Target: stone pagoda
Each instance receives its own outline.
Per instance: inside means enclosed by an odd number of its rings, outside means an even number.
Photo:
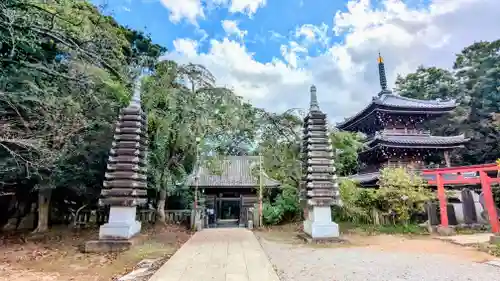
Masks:
[[[136,220],[136,206],[146,203],[147,185],[146,181],[147,131],[146,116],[141,107],[140,94],[140,82],[136,82],[133,96],[129,106],[121,110],[119,118],[115,128],[114,140],[109,155],[105,179],[99,202],[100,206],[110,206],[108,222],[100,227],[99,240],[86,242],[86,251],[92,252],[113,251],[127,250],[130,246],[129,239],[141,231],[141,223]]]
[[[339,237],[339,229],[337,224],[332,221],[331,210],[331,206],[335,203],[338,196],[338,185],[336,180],[333,156],[333,151],[328,134],[326,116],[319,108],[317,98],[315,86],[311,86],[310,93],[310,109],[308,115],[304,118],[303,141],[302,147],[303,175],[301,191],[302,203],[304,208],[305,220],[303,226],[305,234],[312,240],[334,239]]]

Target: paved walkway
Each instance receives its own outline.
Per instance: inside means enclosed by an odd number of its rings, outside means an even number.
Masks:
[[[206,281],[210,280],[223,281],[279,281],[279,280],[270,262],[253,233],[247,229],[237,228],[229,229],[206,229],[197,233],[186,243],[153,275],[149,281]]]
[[[463,235],[445,236],[435,237],[435,239],[445,240],[446,241],[450,241],[456,244],[463,245],[469,245],[474,244],[485,243],[489,242],[490,238],[492,235],[492,233],[476,233],[478,234]]]

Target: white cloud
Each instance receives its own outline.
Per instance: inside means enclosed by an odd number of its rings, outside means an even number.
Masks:
[[[298,59],[299,61],[301,55],[306,54],[307,54],[308,50],[307,47],[304,46],[294,41],[290,41],[288,45],[281,45],[280,49],[283,59],[287,62],[289,66],[293,68],[297,68],[298,66]]]
[[[258,9],[263,7],[267,4],[267,0],[160,0],[163,5],[171,12],[169,18],[173,23],[177,23],[184,19],[197,26],[197,18],[205,19],[204,3],[207,9],[210,9],[214,7],[221,7],[228,8],[229,12],[234,13],[242,13],[251,18],[256,13]]]
[[[318,42],[324,45],[328,44],[329,40],[328,35],[327,37],[328,30],[329,28],[327,24],[323,23],[322,24],[318,26],[311,24],[305,24],[301,26],[296,28],[295,35],[295,37],[299,37],[297,38],[303,37],[306,41],[306,43],[313,43]]]
[[[318,31],[325,30],[323,26],[308,25],[290,29],[298,36],[280,48],[282,56],[267,63],[257,62],[252,54],[241,43],[225,38],[221,40],[211,40],[209,51],[205,53],[196,52],[198,45],[190,43],[193,48],[187,47],[189,40],[176,40],[175,50],[165,56],[183,63],[188,62],[201,63],[210,69],[222,85],[232,86],[236,93],[252,101],[255,105],[264,107],[270,110],[279,111],[289,108],[304,108],[308,106],[308,88],[312,83],[317,86],[320,105],[335,122],[353,114],[367,104],[379,90],[376,56],[379,50],[384,55],[389,82],[394,83],[397,73],[406,73],[412,71],[420,64],[450,67],[454,60],[455,54],[468,45],[480,40],[494,40],[499,38],[500,23],[497,16],[500,12],[500,0],[433,0],[428,8],[410,8],[400,0],[385,0],[375,10],[369,0],[351,0],[347,6],[347,11],[334,13],[332,30],[339,36],[343,36],[342,42],[328,46],[323,53],[312,57],[305,49],[305,40],[314,39],[318,42],[329,37]]]
[[[234,35],[242,39],[247,33],[247,31],[246,30],[242,30],[238,27],[238,23],[237,21],[229,20],[223,20],[221,22],[224,30],[228,36]]]
[[[270,34],[270,39],[273,40],[278,41],[282,40],[286,38],[287,37],[275,31],[272,30],[267,32]]]
[[[247,15],[250,17],[257,12],[258,9],[263,7],[267,4],[267,0],[213,0],[211,1],[215,4],[222,5],[228,7],[229,7],[229,12],[234,13],[242,13]]]
[[[279,60],[267,63],[263,63],[257,62],[244,46],[235,41],[226,38],[220,41],[211,40],[209,52],[198,54],[195,58],[184,55],[185,49],[182,48],[182,44],[175,44],[175,50],[167,55],[166,58],[175,60],[181,63],[193,62],[202,64],[209,67],[210,71],[217,77],[220,84],[232,87],[241,96],[259,106],[265,106],[269,104],[270,99],[277,98],[276,94],[282,92],[286,86],[290,92],[299,87],[305,85],[311,80],[307,71],[297,70],[292,70],[283,62]],[[180,39],[175,42],[186,42],[190,40]],[[279,110],[287,109],[284,107]]]
[[[161,0],[161,3],[170,11],[170,15],[169,19],[174,23],[178,23],[184,18],[193,24],[197,24],[197,17],[203,18],[205,17],[202,5],[200,0]]]
[[[198,42],[191,39],[183,38],[179,39],[174,40],[173,44],[176,51],[177,52],[182,55],[188,58],[194,58],[197,56]]]

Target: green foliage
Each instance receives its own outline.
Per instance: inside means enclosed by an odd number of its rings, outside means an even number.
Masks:
[[[265,225],[273,225],[285,222],[290,222],[295,220],[300,217],[300,207],[297,189],[292,186],[286,185],[281,188],[281,192],[272,203],[266,201],[263,205],[263,219]]]
[[[411,235],[423,235],[428,234],[427,229],[418,225],[414,224],[406,224],[384,225],[374,225],[360,224],[355,226],[356,228],[369,235],[387,234],[392,235],[398,234]]]
[[[375,194],[374,190],[368,189],[360,189],[356,182],[348,179],[343,179],[339,185],[339,190],[341,198],[341,206],[333,206],[333,216],[340,221],[347,221],[355,223],[371,223],[372,219],[370,214],[375,202]]]
[[[98,9],[87,1],[61,0],[49,1],[8,0],[0,2],[0,114],[2,118],[2,131],[0,137],[0,193],[7,190],[21,195],[33,190],[53,191],[53,204],[59,206],[66,204],[78,206],[85,204],[95,204],[102,185],[107,156],[111,143],[113,128],[120,107],[126,104],[130,98],[130,87],[132,79],[136,74],[130,70],[146,66],[143,62],[156,60],[164,48],[154,44],[148,36],[118,25],[113,18],[101,14]],[[28,205],[32,202],[19,202],[5,206]],[[11,200],[24,200],[20,195]]]
[[[350,132],[337,131],[330,134],[330,138],[332,142],[332,146],[336,151],[335,165],[337,173],[341,176],[345,176],[350,175],[355,173],[358,166],[358,153],[363,147],[361,136],[359,134]]]
[[[288,111],[281,114],[272,114],[261,110],[258,115],[260,127],[261,137],[257,151],[263,156],[263,164],[266,174],[272,178],[286,185],[298,187],[302,173],[302,166],[300,156],[300,132],[302,125],[301,117],[292,111]]]
[[[427,188],[427,184],[425,180],[416,174],[409,172],[402,168],[391,169],[386,168],[381,171],[381,176],[379,180],[379,188],[376,193],[378,204],[378,209],[387,214],[394,214],[396,222],[408,223],[413,212],[424,211],[424,203],[434,198],[434,194],[431,190]]]
[[[215,78],[207,69],[200,65],[189,64],[185,65],[179,65],[171,61],[161,61],[156,63],[153,73],[148,77],[144,79],[143,96],[145,110],[148,114],[148,135],[150,142],[149,170],[151,175],[150,185],[158,190],[167,190],[168,195],[174,193],[178,182],[185,182],[187,174],[191,173],[194,166],[202,164],[216,174],[220,169],[217,157],[208,156],[208,153],[219,152],[226,150],[237,150],[238,144],[231,148],[218,140],[226,140],[237,139],[241,141],[250,141],[254,134],[245,134],[244,130],[249,129],[244,125],[252,122],[252,114],[247,113],[253,109],[246,104],[230,90],[215,86]],[[196,163],[197,153],[201,163]]]
[[[450,71],[434,67],[426,68],[422,66],[419,66],[416,71],[405,76],[398,75],[396,82],[396,87],[401,95],[412,98],[428,100],[440,99],[444,100],[452,98],[457,98],[459,95],[459,88],[456,79]]]
[[[275,206],[268,202],[264,202],[263,205],[263,221],[264,225],[274,225],[278,224],[281,220],[283,215],[283,210]]]
[[[411,73],[403,77],[398,77],[396,84],[396,90],[403,96],[420,99],[455,99],[459,104],[456,110],[450,114],[434,121],[429,121],[426,125],[437,135],[455,135],[463,133],[471,139],[464,150],[455,150],[451,156],[454,165],[465,165],[491,163],[500,157],[500,118],[498,114],[500,110],[500,39],[492,42],[481,42],[475,43],[465,48],[459,53],[453,66],[453,72],[433,67],[427,68],[419,67],[415,73]]]
[[[355,182],[346,179],[341,182],[339,186],[342,205],[334,207],[333,212],[334,217],[341,221],[347,221],[355,223],[365,223],[370,224],[374,222],[374,210],[386,217],[390,217],[393,223],[409,224],[412,214],[423,211],[424,203],[434,198],[433,192],[427,188],[426,182],[420,177],[401,168],[392,169],[387,168],[381,171],[383,172],[379,181],[379,189],[365,189],[359,188]]]

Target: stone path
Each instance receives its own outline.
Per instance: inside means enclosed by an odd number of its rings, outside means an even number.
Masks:
[[[171,257],[168,262],[164,265],[151,277],[150,281],[206,281],[210,280],[221,281],[279,281],[274,269],[253,233],[246,229],[236,228],[229,229],[208,229],[198,232]]]
[[[446,236],[436,237],[435,239],[445,240],[461,245],[467,245],[474,244],[485,243],[489,242],[490,238],[492,235],[492,233],[476,233],[478,234],[462,235]]]

